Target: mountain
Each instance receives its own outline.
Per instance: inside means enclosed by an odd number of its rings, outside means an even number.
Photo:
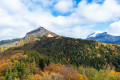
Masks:
[[[23,38],[10,40],[6,40],[0,41],[0,52],[2,52],[6,50],[11,47],[16,47],[21,46],[28,43],[39,40],[43,37],[53,37],[60,36],[56,34],[47,30],[43,27],[40,27],[27,33],[25,37]]]
[[[25,38],[28,37],[36,36],[41,37],[45,36],[48,37],[53,37],[58,36],[58,35],[45,29],[44,27],[40,27],[36,29],[27,33],[25,37]]]
[[[21,51],[22,51],[26,52],[27,50],[31,52],[32,50],[36,51],[42,55],[48,56],[50,59],[51,61],[51,59],[56,63],[68,64],[77,65],[75,66],[83,65],[92,67],[98,70],[102,69],[106,66],[109,66],[110,63],[110,67],[115,67],[116,72],[117,71],[120,71],[119,64],[120,66],[120,56],[119,51],[120,53],[120,47],[119,45],[115,45],[102,43],[96,41],[90,40],[77,39],[66,37],[59,36],[57,37],[43,37],[39,40],[34,42],[31,42],[22,46],[9,48],[8,50],[4,51],[5,52],[1,55],[0,56],[3,58],[7,56],[15,55],[17,53],[15,52],[22,53]],[[26,54],[29,56],[31,56],[30,55]],[[30,54],[32,55],[34,54]]]
[[[58,35],[45,29],[44,27],[40,27],[27,33],[25,37],[24,38],[16,39],[8,40],[4,40],[0,41],[0,45],[12,43],[18,41],[19,41],[26,38],[31,37],[40,37],[38,38],[46,36],[47,37],[53,37],[58,36]]]
[[[13,42],[2,45],[1,49],[6,48],[1,54],[0,52],[0,80],[120,80],[120,45],[110,44],[101,43],[97,41],[89,40],[78,39],[60,36],[56,34],[49,31],[42,27],[38,28],[38,29],[28,32],[24,38],[22,38],[18,41]],[[105,32],[103,33],[96,33],[89,36],[90,37],[107,35],[105,36],[111,36]]]
[[[106,32],[95,32],[91,34],[85,39],[88,40],[95,40],[99,42],[105,43],[116,44],[120,44],[120,36],[117,36],[111,35]]]

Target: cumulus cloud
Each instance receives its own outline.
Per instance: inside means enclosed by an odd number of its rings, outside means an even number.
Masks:
[[[60,0],[54,5],[54,9],[59,12],[62,13],[64,13],[69,12],[73,10],[74,3],[73,0]]]
[[[87,1],[84,0],[78,4],[78,8],[77,8],[75,13],[73,14],[75,15],[79,15],[84,18],[84,19],[89,21],[92,22],[96,23],[101,22],[105,22],[113,20],[120,18],[120,6],[117,2],[116,0],[106,0],[102,3],[104,4],[99,4],[92,2],[94,3],[88,4]]]
[[[0,7],[1,7],[6,10],[12,13],[16,13],[21,11],[24,10],[25,7],[24,4],[22,4],[20,0],[5,0],[7,1],[3,0],[0,0]]]
[[[111,24],[110,25],[108,29],[107,28],[108,33],[112,34],[113,35],[120,36],[120,21],[116,21],[118,22],[115,22]]]
[[[80,35],[83,39],[87,38],[85,37],[88,36],[89,32],[93,31],[89,28],[91,26],[86,26],[82,27],[80,26],[76,26],[76,27],[64,29],[64,30],[57,31],[59,35],[60,34],[64,36],[71,37],[71,36],[75,38],[80,38]],[[83,32],[83,30],[84,30],[84,31]]]

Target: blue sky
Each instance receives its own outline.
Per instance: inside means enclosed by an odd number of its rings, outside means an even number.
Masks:
[[[113,35],[120,35],[120,0],[0,0],[0,40],[8,39],[19,38],[24,37],[26,33],[41,26],[57,34],[64,36],[76,38],[81,38],[85,39],[88,35],[96,31],[105,31]]]

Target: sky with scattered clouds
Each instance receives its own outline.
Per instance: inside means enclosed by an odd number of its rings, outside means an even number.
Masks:
[[[81,38],[85,39],[88,35],[96,31],[105,31],[113,35],[120,35],[120,0],[0,0],[0,40],[8,39],[19,38],[24,37],[26,33],[39,27],[40,26],[44,27],[49,30],[57,34],[64,36],[76,38]]]

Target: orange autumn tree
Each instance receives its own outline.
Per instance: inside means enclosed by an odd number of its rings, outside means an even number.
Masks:
[[[76,69],[72,67],[59,64],[50,64],[50,65],[45,67],[44,70],[45,71],[47,71],[51,73],[52,72],[59,73],[63,76],[65,80],[83,80],[83,75],[79,73]],[[87,76],[85,76],[85,80],[88,80]]]

